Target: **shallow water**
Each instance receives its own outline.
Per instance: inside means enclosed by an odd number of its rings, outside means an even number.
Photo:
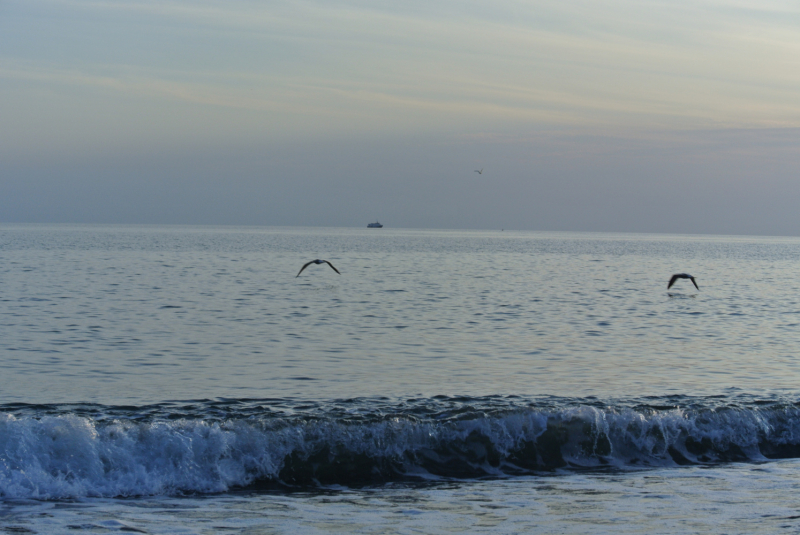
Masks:
[[[0,228],[0,495],[4,501],[0,526],[46,532],[84,524],[94,530],[144,529],[149,532],[280,531],[442,532],[472,526],[494,532],[541,531],[550,526],[566,532],[644,531],[750,532],[796,525],[791,509],[800,452],[797,349],[800,345],[800,240],[779,238],[337,229],[5,225]],[[686,271],[696,275],[700,292],[684,279],[667,292],[670,274]],[[299,268],[314,257],[330,260],[341,273],[313,264],[296,278]],[[767,500],[771,516],[760,517],[746,504]],[[398,496],[423,504],[404,508]]]
[[[84,499],[70,502],[6,501],[0,507],[0,525],[9,533],[112,533],[116,532],[224,534],[277,533],[501,533],[578,533],[601,534],[612,532],[624,534],[676,533],[760,533],[795,532],[800,528],[798,462],[794,460],[755,465],[741,464],[712,469],[697,467],[618,474],[565,474],[486,481],[473,481],[417,486],[410,485],[290,493],[233,493],[221,495],[184,497],[148,497],[133,499]]]

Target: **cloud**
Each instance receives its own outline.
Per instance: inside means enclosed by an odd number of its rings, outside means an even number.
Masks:
[[[573,2],[507,0],[489,7],[480,2],[407,3],[344,1],[257,2],[253,1],[43,0],[35,5],[11,1],[12,13],[28,24],[5,34],[11,44],[0,57],[0,77],[34,88],[42,86],[68,100],[85,88],[140,114],[160,114],[173,103],[190,106],[198,119],[184,121],[195,129],[207,116],[206,135],[228,135],[239,126],[245,136],[321,136],[350,132],[394,134],[437,131],[449,135],[466,131],[510,133],[539,128],[585,129],[588,134],[604,131],[800,127],[800,71],[793,68],[800,49],[790,17],[799,9],[789,2],[717,2],[713,0]],[[70,16],[43,24],[49,8]],[[78,109],[91,99],[75,97]],[[217,134],[221,116],[229,126]],[[13,98],[26,98],[22,89]]]

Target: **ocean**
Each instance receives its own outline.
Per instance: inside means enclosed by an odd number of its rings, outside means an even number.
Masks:
[[[0,225],[0,533],[161,533],[165,534],[336,533],[767,533],[800,532],[800,238],[389,229],[37,225]],[[681,279],[667,291],[671,274],[693,273],[700,289]],[[338,268],[313,264],[296,277],[303,264],[320,257]]]

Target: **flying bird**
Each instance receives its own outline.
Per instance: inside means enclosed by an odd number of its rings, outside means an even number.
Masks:
[[[680,273],[678,274],[673,274],[669,281],[668,286],[668,290],[675,283],[677,279],[690,279],[696,288],[699,290],[699,288],[696,282],[695,277],[689,274],[685,273]]]
[[[328,260],[315,259],[304,264],[296,276],[296,278],[311,264],[321,264],[325,263],[329,265],[337,274],[341,274],[340,273]]]
[[[479,170],[478,170],[473,171],[479,174],[482,174],[483,170],[483,168]]]

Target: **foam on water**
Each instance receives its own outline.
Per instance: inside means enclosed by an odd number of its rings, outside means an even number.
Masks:
[[[594,468],[625,470],[642,467],[659,467],[739,461],[754,462],[775,458],[800,457],[800,408],[788,403],[699,406],[701,400],[693,401],[694,408],[607,406],[573,400],[559,408],[529,404],[494,406],[483,399],[451,401],[449,409],[425,413],[400,405],[371,411],[368,400],[350,401],[353,411],[323,413],[298,409],[288,416],[268,412],[224,417],[140,418],[140,409],[111,410],[117,416],[95,418],[70,412],[41,416],[5,413],[0,418],[0,497],[54,499],[89,496],[102,497],[222,492],[238,488],[304,487],[326,485],[357,486],[430,479],[468,479]],[[119,418],[127,410],[132,418]]]

